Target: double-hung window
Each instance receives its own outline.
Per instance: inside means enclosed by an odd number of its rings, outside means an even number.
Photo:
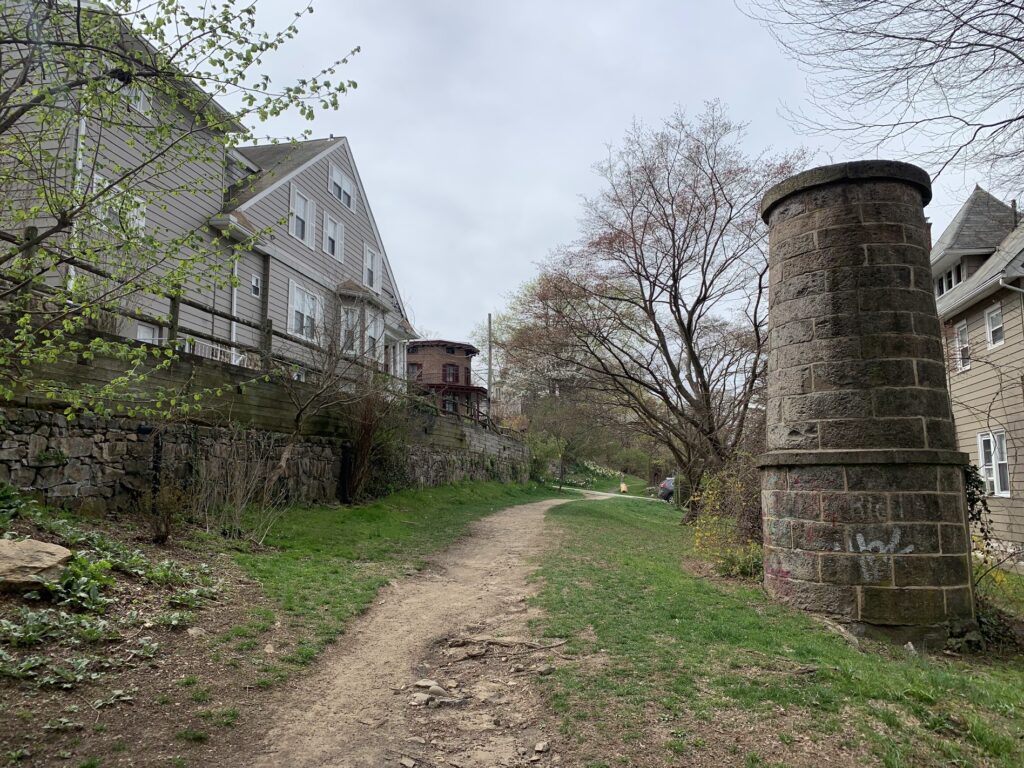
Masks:
[[[448,383],[459,384],[459,369],[458,365],[450,364],[445,364],[443,367],[443,383]]]
[[[293,183],[291,190],[291,197],[289,221],[289,231],[292,236],[302,241],[309,247],[313,247],[316,216],[315,211],[315,202]]]
[[[322,299],[319,295],[304,288],[294,281],[290,281],[289,322],[289,332],[300,337],[311,341],[315,339],[318,325],[322,317]]]
[[[128,233],[140,233],[144,231],[146,222],[146,203],[141,197],[128,193],[118,184],[112,185],[102,174],[94,172],[92,178],[91,195],[106,191],[96,204],[95,211],[100,224],[105,230]]]
[[[261,296],[262,292],[262,280],[261,276],[251,272],[251,282],[250,287],[251,295],[255,297]]]
[[[1010,488],[1005,435],[1005,431],[996,431],[980,433],[978,437],[979,461],[980,471],[986,487],[986,491],[989,495],[1004,496],[1010,496]]]
[[[378,314],[374,314],[368,319],[366,333],[366,356],[374,359],[378,358],[381,348],[381,343],[384,331],[384,319],[382,315]]]
[[[957,371],[965,371],[970,369],[971,361],[968,325],[966,320],[959,323],[955,326],[955,362]]]
[[[1004,334],[1001,304],[991,308],[985,312],[986,331],[989,348],[1001,345],[1004,341]]]
[[[380,291],[380,253],[366,243],[364,246],[364,284],[368,287],[379,293]]]
[[[351,178],[341,170],[337,165],[330,164],[329,187],[329,192],[347,208],[353,211],[354,207],[354,184]]]
[[[128,103],[133,110],[144,115],[151,113],[152,103],[149,94],[144,87],[136,83],[131,83],[125,90]]]
[[[143,343],[151,345],[158,346],[162,344],[162,329],[157,325],[139,322],[137,326],[137,340]]]
[[[342,343],[342,348],[344,352],[354,352],[358,326],[358,311],[354,308],[345,308],[343,314]]]
[[[330,214],[325,212],[324,217],[323,243],[322,245],[323,251],[338,260],[343,262],[344,236],[344,228],[342,222],[335,218]]]

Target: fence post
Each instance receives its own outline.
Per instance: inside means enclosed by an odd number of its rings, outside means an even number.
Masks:
[[[173,348],[176,344],[178,334],[180,311],[180,301],[181,303],[180,293],[173,293],[170,298],[170,321],[168,333],[168,345]]]

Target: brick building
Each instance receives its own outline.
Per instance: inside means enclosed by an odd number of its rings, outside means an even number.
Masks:
[[[442,340],[418,340],[409,345],[407,352],[407,370],[409,379],[432,396],[440,410],[445,413],[456,414],[479,420],[483,419],[487,389],[473,383],[472,358],[480,352],[475,346],[467,343]]]

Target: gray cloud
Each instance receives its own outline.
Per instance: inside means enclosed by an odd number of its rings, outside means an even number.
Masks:
[[[695,0],[638,0],[628,3],[591,0],[495,2],[460,0],[319,1],[315,15],[304,22],[297,44],[268,64],[274,77],[299,76],[358,45],[363,49],[342,72],[359,83],[337,113],[323,115],[312,125],[315,135],[348,135],[396,277],[418,328],[444,337],[465,338],[488,311],[500,310],[505,295],[534,274],[536,261],[575,236],[580,197],[599,188],[591,168],[635,119],[658,124],[677,104],[696,112],[707,98],[722,98],[734,118],[750,122],[750,149],[825,145],[819,160],[829,162],[827,142],[797,136],[778,113],[780,104],[800,105],[804,97],[804,75],[780,54],[769,35],[730,3]],[[970,179],[944,180],[930,212],[939,229],[952,216]],[[285,20],[294,7],[279,0],[263,0],[259,10],[265,22]],[[309,126],[300,120],[281,120],[268,127],[277,135],[296,133]]]

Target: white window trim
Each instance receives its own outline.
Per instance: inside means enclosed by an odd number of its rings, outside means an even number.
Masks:
[[[952,290],[963,282],[963,269],[962,262],[957,262],[953,267],[934,278],[934,291],[936,296],[939,297]]]
[[[138,322],[136,332],[136,337],[139,342],[146,343],[152,345],[161,346],[163,343],[163,329],[159,326],[150,323]],[[146,333],[144,339],[143,328],[150,332]]]
[[[364,353],[367,359],[374,359],[378,361],[382,359],[385,331],[385,319],[383,313],[371,310],[366,320],[366,326],[364,336]]]
[[[262,285],[262,277],[255,273],[251,273],[250,294],[255,297],[261,297],[263,288]]]
[[[316,204],[312,197],[300,188],[297,184],[292,183],[290,187],[290,196],[288,230],[292,237],[304,243],[307,247],[314,248],[316,227]],[[296,212],[296,203],[299,196],[306,200],[307,206],[304,238],[296,234],[295,223],[297,219]]]
[[[322,250],[340,263],[344,263],[344,248],[345,230],[343,222],[332,215],[325,210],[324,215],[322,242]],[[328,237],[331,224],[337,227],[336,247],[338,252],[330,254],[328,247]]]
[[[1004,430],[993,430],[989,432],[978,433],[977,439],[978,455],[978,466],[983,478],[986,482],[986,491],[988,482],[991,478],[994,493],[988,495],[1002,497],[1010,497],[1010,487],[1002,488],[998,469],[1000,464],[1007,464],[1007,477],[1009,481],[1009,462],[1006,453],[1006,439]],[[991,444],[992,458],[992,465],[987,469],[988,465],[984,465],[984,453],[983,444],[985,440],[989,440]],[[1003,459],[999,461],[996,452],[996,435],[1001,435],[1003,439]],[[988,476],[991,471],[991,477]]]
[[[363,284],[367,286],[376,293],[380,294],[382,290],[382,257],[380,251],[376,249],[369,244],[364,242],[363,277]],[[367,283],[368,261],[373,261],[373,284]]]
[[[954,352],[957,372],[969,371],[971,367],[969,330],[967,320],[962,320],[954,326]],[[964,364],[961,351],[965,346],[968,351],[968,358],[966,364]],[[966,340],[966,344],[961,345],[961,329],[964,333],[964,336]]]
[[[329,164],[328,187],[328,193],[344,207],[351,211],[355,211],[356,201],[355,185],[352,178],[342,170],[340,166],[332,162]],[[336,177],[340,177],[340,185],[344,193],[347,191],[350,199],[350,204],[346,204],[342,198],[335,194],[333,189],[334,183]]]
[[[986,333],[987,345],[989,349],[1001,346],[1005,341],[1005,325],[1003,321],[1001,303],[986,310],[984,314]],[[992,337],[992,326],[990,322],[990,317],[998,312],[1000,316],[1000,322],[999,327],[1003,332],[1003,338],[997,342],[993,342]]]
[[[342,310],[342,319],[341,338],[342,352],[346,354],[355,354],[358,352],[357,345],[359,326],[360,322],[358,309],[351,307],[344,307]]]
[[[128,103],[132,110],[142,115],[149,115],[152,111],[152,100],[149,93],[143,85],[134,81],[126,87],[125,91]]]
[[[118,211],[118,231],[132,231],[138,234],[144,233],[146,226],[146,202],[142,197],[129,193],[125,193],[121,184],[110,184],[109,180],[100,173],[94,171],[92,175],[90,194],[94,194],[110,185],[105,197],[95,203],[98,211],[97,220],[101,228],[105,231],[114,231],[108,221],[107,211],[113,209],[114,203],[123,196],[131,198],[135,204],[128,222],[122,222],[120,212]]]
[[[312,336],[308,336],[296,329],[294,322],[294,314],[295,308],[294,304],[295,292],[299,290],[312,297],[315,300],[314,323],[321,323],[324,303],[323,296],[293,280],[289,278],[288,306],[287,310],[288,314],[287,327],[290,335],[309,341],[315,341],[316,333],[316,328],[314,327]]]

